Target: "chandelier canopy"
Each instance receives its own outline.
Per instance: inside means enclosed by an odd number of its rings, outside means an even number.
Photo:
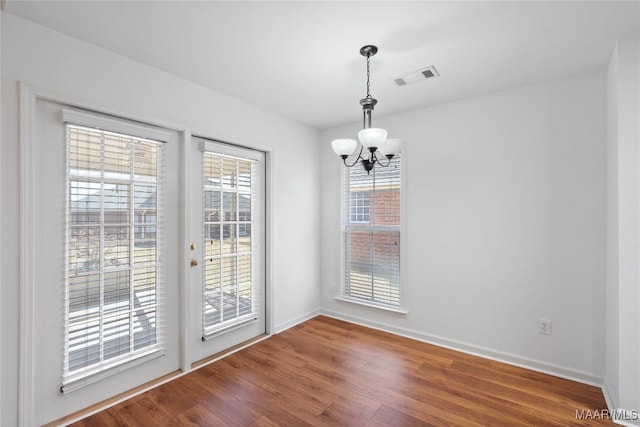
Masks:
[[[358,141],[354,139],[336,139],[332,141],[332,148],[335,153],[341,157],[345,166],[352,167],[360,162],[368,173],[373,169],[376,163],[380,166],[384,167],[389,166],[392,158],[400,152],[402,141],[396,138],[387,138],[387,130],[379,128],[373,128],[371,124],[372,112],[378,101],[370,95],[370,58],[376,54],[378,50],[377,46],[370,45],[360,48],[360,54],[366,58],[367,64],[367,68],[366,97],[360,100],[363,112],[363,128],[358,133]],[[358,142],[359,140],[360,146],[357,158],[351,163],[347,163],[347,158],[357,151]],[[386,157],[387,163],[382,163],[379,158],[381,156]],[[365,154],[363,158],[363,151]]]

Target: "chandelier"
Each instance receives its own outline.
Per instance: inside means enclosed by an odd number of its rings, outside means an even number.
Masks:
[[[371,120],[372,112],[378,101],[370,95],[370,58],[376,54],[378,50],[377,46],[370,45],[360,48],[360,54],[366,57],[367,65],[367,70],[366,97],[360,100],[363,112],[363,128],[358,133],[358,141],[354,139],[336,139],[332,141],[332,148],[335,153],[341,157],[345,166],[353,167],[360,161],[367,173],[373,169],[376,163],[380,166],[384,167],[389,166],[392,158],[400,152],[402,141],[396,138],[387,138],[387,131],[384,129],[371,127]],[[347,163],[347,159],[350,155],[355,154],[359,140],[360,146],[358,156],[351,164]],[[387,163],[382,163],[379,157],[386,157]]]

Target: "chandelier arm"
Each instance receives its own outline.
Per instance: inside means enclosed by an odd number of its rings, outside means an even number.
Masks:
[[[375,162],[382,167],[387,167],[390,165],[392,157],[388,157],[388,162],[385,164],[381,163],[378,157],[375,153],[372,153],[372,156]]]
[[[360,151],[357,158],[356,159],[352,164],[347,164],[346,159],[345,157],[343,160],[344,165],[348,167],[352,167],[356,164],[361,160],[363,160],[362,155],[361,157],[363,150],[363,146],[361,146]]]

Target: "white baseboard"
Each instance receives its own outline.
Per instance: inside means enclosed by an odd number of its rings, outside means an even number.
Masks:
[[[311,311],[301,315],[294,318],[278,324],[274,326],[274,330],[270,333],[275,334],[285,331],[285,330],[304,322],[320,314],[320,309],[315,309]]]
[[[612,393],[606,381],[602,385],[602,389],[603,393],[608,409],[611,414],[615,412],[618,419],[611,419],[615,424],[627,427],[636,427],[640,426],[640,419],[633,420],[635,414],[636,419],[639,415],[637,410],[634,415],[633,411],[626,411],[622,409],[617,408],[617,399],[614,393]],[[624,419],[624,414],[628,414],[628,419]]]
[[[612,393],[606,381],[607,380],[603,380],[601,387],[607,407],[610,411],[614,411],[617,406],[617,398],[614,393]]]
[[[331,310],[321,309],[320,314],[352,323],[424,342],[457,351],[505,363],[516,366],[598,387],[602,387],[604,380],[588,373],[511,354],[479,346],[424,333],[409,329],[392,326],[351,315],[347,315]]]

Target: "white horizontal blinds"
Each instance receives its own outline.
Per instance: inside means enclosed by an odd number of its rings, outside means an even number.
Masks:
[[[388,167],[376,166],[369,174],[359,165],[349,168],[344,168],[343,210],[343,224],[344,236],[343,248],[344,262],[343,269],[344,279],[343,296],[369,303],[396,307],[400,305],[400,192],[401,180],[400,167],[401,163],[400,156],[395,156]]]
[[[255,276],[257,260],[255,258],[257,240],[252,237],[256,231],[255,222],[257,213],[255,208],[256,194],[255,178],[257,162],[253,160],[203,151],[203,339],[216,332],[256,318],[258,298]]]
[[[159,313],[161,306],[161,273],[159,265],[162,236],[162,180],[163,174],[162,142],[66,123],[67,160],[67,186],[65,324],[65,336],[63,389],[73,389],[78,382],[87,382],[87,378],[161,350],[162,346],[162,331]]]

